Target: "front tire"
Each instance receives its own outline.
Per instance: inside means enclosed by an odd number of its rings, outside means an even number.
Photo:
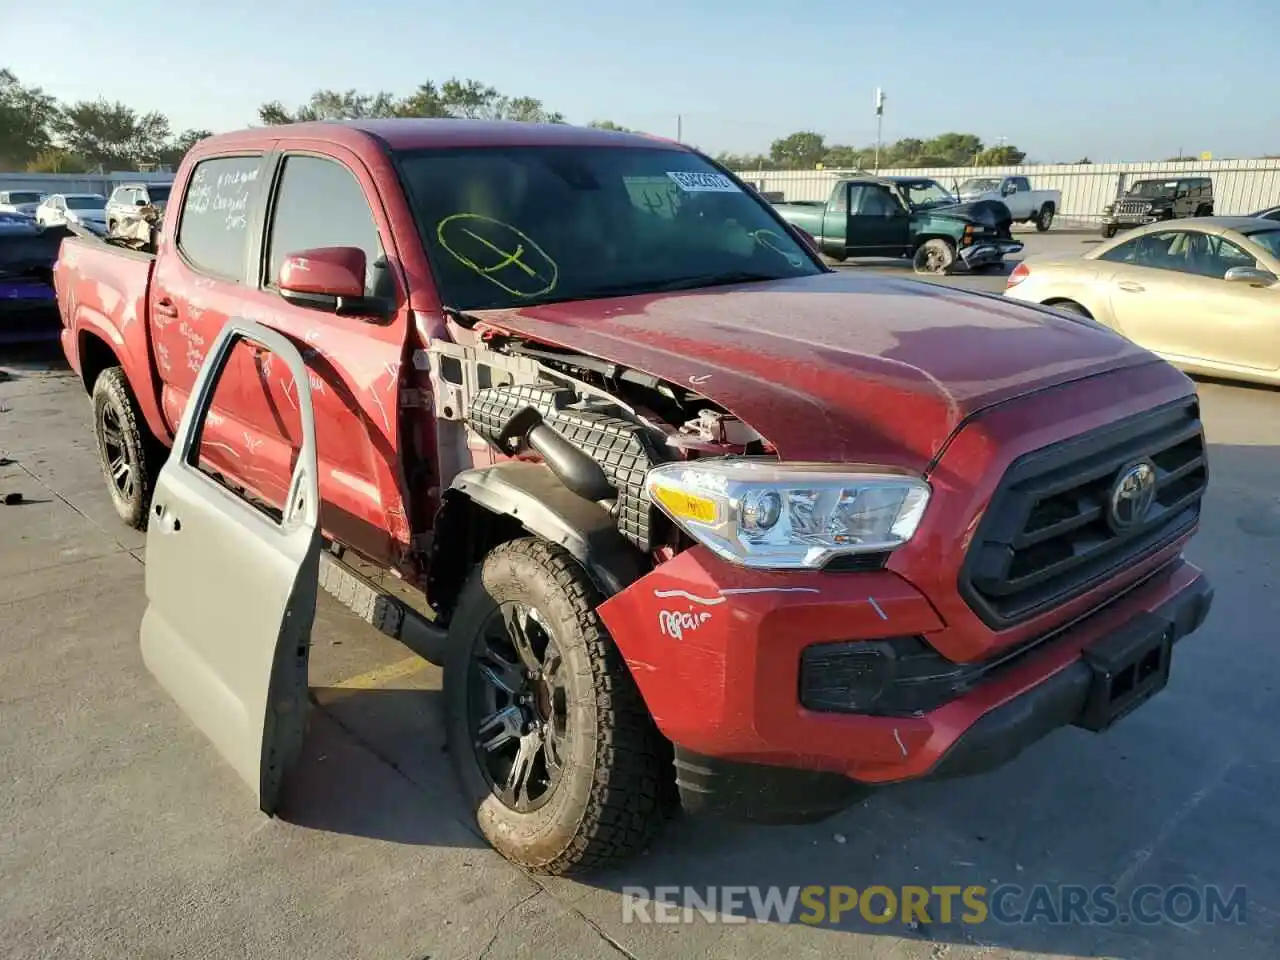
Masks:
[[[955,246],[948,240],[940,238],[935,238],[926,241],[916,249],[913,259],[913,270],[918,274],[944,275],[949,273],[956,260]]]
[[[101,372],[94,384],[92,394],[94,429],[100,463],[114,507],[124,524],[140,531],[146,531],[151,498],[162,457],[146,426],[134,394],[121,367],[111,367]]]
[[[1108,239],[1114,237],[1117,231],[1117,226],[1114,224],[1104,224],[1101,230],[1102,237]]]
[[[539,873],[562,875],[621,862],[644,849],[664,822],[663,800],[672,795],[674,774],[669,743],[659,733],[621,656],[595,610],[602,598],[581,567],[566,550],[535,537],[500,544],[471,573],[451,620],[444,675],[449,750],[465,797],[486,840],[507,859]]]

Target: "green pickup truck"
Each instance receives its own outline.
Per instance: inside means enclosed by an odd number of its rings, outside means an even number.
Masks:
[[[1011,214],[1002,202],[986,200],[963,204],[936,181],[928,178],[878,177],[870,174],[837,180],[827,201],[797,201],[772,204],[785,220],[812,236],[823,255],[840,262],[850,257],[910,257],[917,273],[950,273],[957,269],[977,270],[1001,264],[1005,256],[1022,251],[1023,245],[1011,236]]]

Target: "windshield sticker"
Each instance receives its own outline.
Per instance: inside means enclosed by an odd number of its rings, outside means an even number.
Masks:
[[[730,179],[722,174],[711,172],[679,171],[668,171],[667,175],[682,191],[691,193],[702,192],[729,193],[738,193],[742,191]]]
[[[458,213],[441,220],[437,228],[437,237],[442,247],[461,263],[514,297],[532,298],[551,292],[558,282],[558,267],[555,261],[533,240],[514,226],[479,214]]]

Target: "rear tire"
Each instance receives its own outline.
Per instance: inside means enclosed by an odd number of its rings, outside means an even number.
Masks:
[[[638,853],[658,834],[675,791],[671,747],[658,731],[620,653],[595,611],[602,598],[580,565],[564,549],[535,537],[500,544],[473,570],[461,594],[450,625],[444,679],[449,751],[465,797],[486,840],[507,859],[539,873],[561,875],[620,862]],[[511,777],[522,755],[524,776]]]
[[[100,373],[92,389],[94,428],[100,463],[114,507],[124,524],[140,531],[146,530],[151,499],[157,474],[163,461],[163,452],[146,427],[135,396],[121,367],[110,367]]]
[[[1055,214],[1055,210],[1053,204],[1045,204],[1041,209],[1038,215],[1035,219],[1035,225],[1038,232],[1046,232],[1050,230]]]

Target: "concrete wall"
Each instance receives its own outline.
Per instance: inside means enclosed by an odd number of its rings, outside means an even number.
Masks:
[[[1031,178],[1033,188],[1059,189],[1062,193],[1061,215],[1084,221],[1099,220],[1102,207],[1116,197],[1126,184],[1149,177],[1210,176],[1214,184],[1216,214],[1243,215],[1268,206],[1280,205],[1280,159],[1262,160],[1199,161],[1180,163],[1145,163],[903,169],[881,169],[880,174],[933,177],[950,189],[953,182],[976,176],[1018,174]],[[765,191],[781,191],[787,200],[825,200],[829,195],[833,181],[848,172],[827,170],[819,171],[738,171],[738,176]]]
[[[114,172],[105,175],[81,174],[0,173],[0,191],[11,190],[36,190],[47,194],[60,193],[97,193],[107,197],[119,183],[135,182],[156,183],[170,183],[173,179],[173,173]]]

